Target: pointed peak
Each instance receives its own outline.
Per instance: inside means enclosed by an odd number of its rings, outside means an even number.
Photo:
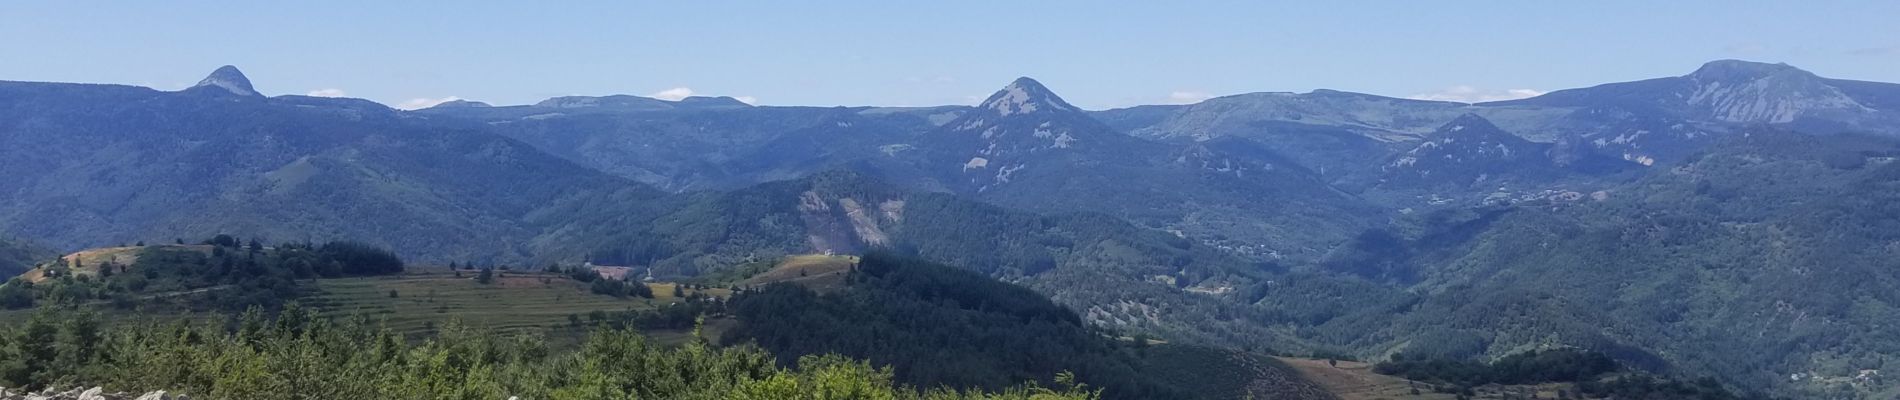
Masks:
[[[1012,87],[1026,89],[1024,90],[1038,91],[1046,93],[1050,92],[1049,89],[1038,81],[1032,78],[1024,76],[1025,77],[1019,77],[1012,81],[1006,88]]]
[[[1439,127],[1437,131],[1441,133],[1462,133],[1464,132],[1475,133],[1502,132],[1502,129],[1497,127],[1487,119],[1473,113],[1466,113]]]
[[[225,65],[215,70],[192,88],[209,87],[214,87],[225,90],[233,94],[244,96],[261,96],[254,89],[249,79],[235,66]]]
[[[994,110],[1004,115],[1023,114],[1049,110],[1078,111],[1075,107],[1069,104],[1036,80],[1022,76],[991,96],[982,103],[979,108]]]
[[[1687,77],[1703,81],[1745,81],[1754,80],[1776,75],[1792,73],[1799,74],[1809,74],[1808,72],[1784,63],[1767,63],[1728,59],[1707,62]]]

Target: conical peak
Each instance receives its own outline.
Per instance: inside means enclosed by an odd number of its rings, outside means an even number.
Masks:
[[[213,87],[228,91],[233,94],[244,96],[259,96],[260,94],[255,91],[249,79],[235,66],[226,65],[217,69],[194,86],[194,88],[205,87]]]
[[[1466,113],[1441,126],[1438,131],[1443,133],[1464,132],[1501,132],[1502,130],[1486,119],[1474,113]]]
[[[1017,79],[985,100],[979,107],[996,111],[1004,115],[1023,114],[1034,113],[1040,111],[1078,111],[1075,107],[1069,104],[1037,81],[1027,77],[1022,77]]]

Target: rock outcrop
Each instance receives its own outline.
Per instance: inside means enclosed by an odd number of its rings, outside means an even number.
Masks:
[[[0,400],[189,400],[188,396],[176,394],[171,394],[165,391],[154,391],[140,395],[129,393],[107,393],[103,387],[92,387],[90,388],[72,388],[63,390],[52,388],[48,388],[37,392],[20,389],[0,388]]]

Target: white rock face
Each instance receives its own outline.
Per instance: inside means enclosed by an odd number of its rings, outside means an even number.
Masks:
[[[1740,85],[1733,85],[1722,82],[1707,82],[1698,87],[1688,100],[1691,105],[1707,107],[1715,119],[1732,122],[1786,123],[1807,112],[1822,110],[1862,110],[1866,108],[1834,87],[1822,85],[1801,85],[1794,88],[1795,83],[1768,79],[1760,79]]]
[[[982,157],[974,157],[965,163],[963,167],[964,170],[987,168],[989,160]]]
[[[245,75],[233,66],[225,66],[216,70],[192,87],[213,87],[222,89],[236,95],[245,96],[262,96],[253,89],[251,83]]]
[[[1023,89],[1015,85],[1012,85],[1004,89],[1005,96],[997,102],[992,103],[989,107],[1005,116],[1018,113],[1026,114],[1036,112],[1036,105],[1029,102],[1029,96]]]
[[[1056,96],[1038,82],[1028,78],[1019,78],[983,102],[979,107],[995,111],[1000,115],[1005,116],[1034,113],[1045,108],[1054,110],[1069,111],[1077,111],[1078,109]]]
[[[77,400],[107,400],[107,398],[103,396],[103,387],[94,387],[84,391],[77,396]]]
[[[1685,78],[1693,83],[1693,89],[1687,95],[1686,101],[1689,105],[1706,111],[1713,119],[1729,122],[1762,123],[1785,123],[1794,121],[1797,117],[1817,112],[1867,112],[1871,110],[1814,74],[1783,64],[1768,64],[1725,60],[1708,63]]]

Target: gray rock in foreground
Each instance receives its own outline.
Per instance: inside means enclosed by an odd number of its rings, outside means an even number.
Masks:
[[[19,389],[0,388],[0,400],[189,400],[188,396],[167,393],[166,391],[155,391],[139,395],[127,393],[108,393],[100,386],[90,388],[73,388],[65,390],[49,388],[36,392]]]

